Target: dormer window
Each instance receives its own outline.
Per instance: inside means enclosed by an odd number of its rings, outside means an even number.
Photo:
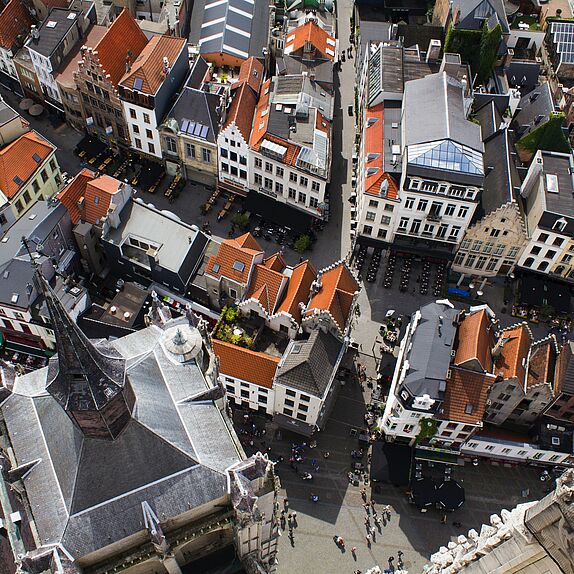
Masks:
[[[560,232],[563,232],[567,224],[567,221],[563,218],[559,218],[561,219],[556,220],[553,226],[553,230],[556,230]]]

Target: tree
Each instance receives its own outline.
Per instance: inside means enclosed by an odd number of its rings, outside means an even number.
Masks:
[[[305,234],[299,236],[296,240],[294,244],[294,248],[298,253],[302,253],[307,250],[308,250],[311,244],[311,241],[309,236]]]
[[[531,158],[538,150],[561,152],[566,153],[570,153],[570,146],[564,134],[562,127],[565,115],[561,113],[551,113],[548,121],[540,125],[534,130],[520,139],[516,144],[518,151],[523,153]]]
[[[231,220],[231,222],[235,225],[241,230],[245,231],[249,229],[249,217],[246,213],[242,213],[238,212],[238,213],[234,214]]]
[[[430,439],[437,434],[438,426],[438,422],[432,418],[424,417],[419,420],[420,430],[416,437],[417,442],[419,442]]]

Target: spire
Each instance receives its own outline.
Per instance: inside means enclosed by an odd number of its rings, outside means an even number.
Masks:
[[[130,420],[134,399],[131,389],[125,380],[125,361],[114,348],[104,343],[96,347],[84,334],[71,318],[46,280],[41,273],[37,273],[36,278],[40,290],[43,294],[49,311],[56,340],[57,354],[50,359],[47,390],[86,436],[95,438],[112,439],[116,438]]]

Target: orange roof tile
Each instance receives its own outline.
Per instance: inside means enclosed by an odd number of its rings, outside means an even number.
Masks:
[[[232,101],[224,124],[223,129],[234,123],[246,142],[250,141],[251,130],[257,102],[257,96],[245,81],[234,87],[233,92]]]
[[[83,47],[94,48],[105,34],[108,29],[104,26],[94,25],[85,38],[83,43],[78,45],[66,58],[66,60],[55,77],[58,83],[66,87],[71,88],[75,87],[74,78],[74,74],[79,68],[78,63],[82,58],[80,52]]]
[[[72,180],[56,197],[65,206],[69,213],[73,224],[77,224],[82,219],[82,211],[79,204],[82,197],[85,197],[87,184],[96,177],[96,173],[84,168],[75,176]]]
[[[334,37],[329,35],[325,30],[321,28],[313,21],[309,21],[288,33],[285,48],[285,53],[288,54],[296,52],[305,48],[306,43],[310,43],[313,47],[321,53],[324,58],[334,61],[335,55],[336,41]]]
[[[359,285],[349,270],[345,263],[341,262],[335,267],[320,274],[321,287],[318,292],[314,295],[309,303],[305,316],[311,316],[315,309],[329,311],[341,331],[345,329],[348,319],[354,295],[359,289]]]
[[[453,367],[450,371],[450,378],[446,379],[446,389],[442,412],[440,416],[443,420],[449,420],[467,424],[479,425],[483,418],[489,391],[495,379],[492,375],[474,372]]]
[[[496,373],[502,373],[505,379],[516,377],[520,385],[524,386],[525,382],[525,366],[532,340],[530,330],[526,324],[521,324],[504,330],[500,336],[504,341],[500,354],[496,359]]]
[[[285,277],[282,273],[269,268],[262,264],[257,264],[254,269],[250,282],[250,286],[245,298],[248,299],[252,298],[258,300],[268,314],[272,314],[275,309]]]
[[[259,101],[256,107],[251,135],[250,145],[253,146],[259,143],[265,134],[267,130],[269,115],[269,111],[270,89],[271,79],[265,81],[261,87],[259,98]]]
[[[299,306],[301,302],[306,303],[308,299],[312,282],[316,279],[317,275],[316,271],[311,263],[307,260],[296,265],[293,269],[286,291],[286,295],[276,313],[285,312],[291,315],[296,322],[301,323],[301,310]]]
[[[528,366],[528,370],[526,386],[529,387],[548,382],[553,382],[557,355],[556,352],[556,345],[555,340],[551,339],[535,345],[532,348]]]
[[[264,259],[263,264],[270,269],[281,272],[285,269],[286,265],[282,255],[280,252],[278,252]]]
[[[210,257],[205,272],[214,277],[226,277],[231,279],[240,283],[246,284],[256,255],[264,253],[252,235],[248,233],[236,239],[230,239],[222,241],[217,255]],[[243,265],[238,266],[234,267],[235,262]]]
[[[29,131],[0,150],[0,191],[9,199],[13,198],[35,173],[43,162],[57,149],[35,131]],[[34,157],[38,156],[38,162]]]
[[[0,46],[10,50],[15,47],[20,39],[22,44],[29,32],[32,21],[29,11],[21,0],[10,0],[0,14]]]
[[[264,69],[262,64],[256,57],[250,57],[241,64],[238,80],[240,82],[246,81],[255,93],[258,94],[260,89],[263,78],[263,73]]]
[[[106,216],[110,206],[113,196],[118,190],[121,184],[120,181],[107,175],[103,175],[88,182],[86,189],[84,208],[82,219],[88,223],[95,224],[102,220]]]
[[[133,62],[142,52],[149,41],[135,20],[130,14],[128,10],[124,9],[108,28],[105,34],[97,44],[95,48],[100,63],[105,73],[109,74],[111,83],[116,87],[126,72],[126,62],[128,58]]]
[[[493,327],[486,311],[483,309],[468,315],[464,316],[458,328],[457,333],[458,346],[456,352],[453,364],[462,365],[476,359],[484,371],[491,372],[493,363],[491,352],[495,340]]]
[[[365,128],[365,176],[364,189],[367,194],[381,197],[381,187],[386,180],[388,184],[386,196],[391,199],[396,199],[398,196],[398,186],[392,177],[384,171],[384,105],[382,103],[367,109],[366,113]]]
[[[220,362],[220,372],[224,375],[242,380],[267,388],[272,388],[276,370],[280,359],[260,352],[256,352],[233,344],[213,339],[213,345],[214,351]]]
[[[139,78],[142,82],[142,87],[138,91],[154,96],[163,83],[165,77],[163,59],[167,58],[170,66],[174,64],[181,52],[187,48],[187,41],[183,38],[168,36],[154,36],[143,49],[132,65],[131,69],[123,75],[119,83],[129,89],[133,89],[134,81]]]

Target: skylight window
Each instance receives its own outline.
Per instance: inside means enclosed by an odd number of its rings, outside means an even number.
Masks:
[[[219,272],[220,266],[220,264],[218,263],[214,263],[212,267],[212,271],[215,273]]]
[[[233,268],[235,271],[242,272],[244,271],[245,265],[244,263],[236,260],[233,264]]]
[[[36,163],[41,163],[42,160],[40,156],[36,153],[34,153],[32,157]]]

